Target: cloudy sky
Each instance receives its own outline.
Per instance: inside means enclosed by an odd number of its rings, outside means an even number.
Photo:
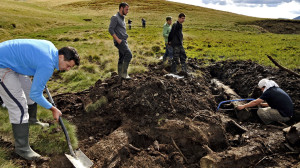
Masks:
[[[240,14],[262,18],[281,18],[292,19],[296,17],[300,16],[300,0],[167,0],[170,1],[184,3],[199,6],[215,9],[225,11],[227,11]]]

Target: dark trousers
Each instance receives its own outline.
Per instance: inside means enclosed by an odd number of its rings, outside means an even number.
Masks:
[[[184,46],[173,46],[173,61],[172,63],[177,65],[181,63],[181,65],[185,64],[187,58],[186,53],[183,47]]]
[[[119,59],[118,64],[122,64],[124,62],[128,62],[128,63],[130,62],[132,58],[132,54],[130,48],[129,50],[128,44],[126,40],[121,40],[123,41],[119,44],[116,42],[114,42],[115,46],[118,48],[119,52]]]
[[[166,43],[165,42],[166,49],[165,54],[163,56],[163,60],[166,60],[169,55],[170,60],[171,59],[173,58],[173,50],[172,46],[171,46]]]

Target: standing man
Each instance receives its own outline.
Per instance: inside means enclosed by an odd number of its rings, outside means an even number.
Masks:
[[[183,37],[182,28],[182,24],[185,20],[185,15],[184,13],[180,13],[178,17],[178,21],[172,25],[171,31],[168,38],[168,44],[172,46],[173,48],[173,53],[174,59],[173,57],[171,68],[172,73],[176,74],[177,72],[177,64],[179,64],[179,59],[182,67],[182,71],[187,72],[186,59],[187,57],[185,51],[183,47]]]
[[[127,40],[128,36],[126,32],[126,30],[125,17],[129,10],[129,6],[127,3],[123,2],[119,4],[119,12],[115,15],[111,17],[111,21],[109,27],[109,32],[112,36],[114,40],[114,45],[118,48],[119,52],[118,69],[118,73],[120,78],[127,79],[131,79],[128,75],[128,67],[132,57],[132,54],[128,46]]]
[[[141,20],[142,20],[142,27],[145,28],[146,26],[146,21],[143,17]]]
[[[168,44],[168,37],[171,30],[172,18],[173,17],[170,16],[166,17],[166,22],[163,27],[163,36],[165,40],[165,44],[166,50],[164,55],[163,56],[163,62],[165,62],[165,60],[166,62],[168,55],[171,61],[173,57],[173,47],[172,49],[171,45]]]
[[[49,41],[44,40],[26,39],[18,39],[16,40],[11,40],[0,43],[0,95],[7,107],[15,141],[15,152],[22,157],[28,160],[38,160],[41,156],[31,149],[29,145],[29,123],[34,123],[38,122],[36,118],[37,109],[35,104],[37,103],[43,107],[52,111],[53,117],[57,121],[62,114],[61,111],[48,102],[43,95],[43,91],[47,82],[53,74],[54,68],[61,71],[66,70],[70,70],[74,65],[79,65],[80,59],[75,49],[71,47],[64,47],[59,50]],[[32,84],[29,76],[33,76],[33,81]]]
[[[128,19],[129,30],[131,30],[131,26],[132,20],[130,19]]]
[[[248,103],[244,105],[240,105],[236,108],[239,110],[243,110],[242,109],[259,105],[260,105],[266,108],[259,108],[257,112],[258,116],[262,120],[264,124],[269,124],[273,122],[279,121],[280,122],[286,122],[290,120],[290,119],[293,115],[293,103],[289,95],[278,86],[277,83],[272,80],[264,79],[263,79],[259,81],[258,86],[263,92],[263,93],[259,98]],[[268,103],[263,103],[265,101]]]

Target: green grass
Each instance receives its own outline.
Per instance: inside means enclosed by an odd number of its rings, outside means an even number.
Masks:
[[[179,5],[176,3],[159,0],[155,0],[141,1],[133,0],[129,2],[130,6],[129,14],[125,18],[133,20],[132,26],[132,30],[128,30],[129,38],[129,46],[132,50],[133,56],[129,71],[131,73],[138,73],[147,71],[146,65],[157,62],[159,57],[163,55],[164,51],[164,42],[162,36],[162,26],[165,21],[165,16],[169,15],[173,17],[173,21],[176,21],[178,13],[183,12],[186,14],[186,20],[183,24],[184,44],[188,57],[204,59],[208,62],[212,60],[217,61],[229,59],[252,60],[265,65],[273,65],[266,56],[271,55],[282,65],[288,68],[295,69],[299,69],[300,62],[299,57],[300,49],[297,43],[300,39],[300,35],[284,35],[268,33],[261,33],[259,27],[243,24],[245,23],[260,19],[210,9],[187,5]],[[78,68],[74,71],[61,73],[62,78],[52,82],[51,80],[48,87],[58,93],[73,91],[74,92],[89,88],[94,83],[99,79],[104,79],[110,76],[112,71],[116,71],[118,56],[118,51],[113,45],[112,38],[108,32],[108,26],[110,21],[110,17],[118,11],[118,1],[92,0],[88,1],[70,0],[63,2],[57,0],[53,1],[32,0],[22,1],[4,0],[0,5],[1,15],[5,17],[0,23],[0,41],[15,38],[33,38],[46,39],[51,41],[59,48],[66,46],[72,46],[77,49],[81,57],[82,67]],[[141,19],[143,16],[147,21],[146,29],[141,28]],[[82,19],[93,19],[90,21],[85,21]],[[11,27],[16,22],[16,28]],[[30,15],[31,11],[35,15]]]
[[[90,104],[86,106],[85,110],[89,113],[95,112],[97,109],[106,104],[107,104],[107,100],[108,101],[106,97],[104,96],[101,97],[101,98],[94,103]]]
[[[69,153],[69,149],[62,129],[60,125],[56,122],[57,123],[53,124],[48,128],[43,128],[37,125],[30,125],[30,132],[29,139],[31,147],[39,153],[43,155],[58,154]],[[11,125],[9,119],[8,113],[6,108],[0,107],[0,134],[2,138],[10,141],[14,143]],[[70,137],[73,148],[76,149],[78,146],[78,142],[76,132],[76,127],[72,124],[65,120],[63,120],[66,128]],[[52,113],[51,111],[38,106],[38,118],[45,122],[53,120]],[[10,167],[14,163],[7,161],[6,150],[0,147],[0,163],[6,166]],[[2,162],[1,160],[6,160],[6,162]]]
[[[212,60],[217,61],[230,59],[237,60],[252,60],[264,65],[275,66],[265,57],[270,54],[282,65],[291,69],[300,69],[300,35],[290,35],[282,34],[262,33],[260,27],[244,24],[260,19],[204,8],[159,0],[129,0],[130,8],[125,20],[132,19],[132,30],[127,30],[129,36],[128,43],[133,55],[129,70],[129,74],[142,73],[148,70],[147,65],[158,62],[158,58],[164,54],[164,40],[162,36],[162,28],[166,16],[172,16],[175,23],[179,13],[183,11],[186,15],[186,20],[183,24],[184,44],[188,57],[203,59],[208,63]],[[58,73],[59,78],[47,82],[52,94],[81,91],[90,87],[98,80],[110,77],[111,73],[117,69],[118,51],[113,45],[112,36],[107,32],[111,16],[117,13],[120,1],[114,0],[110,1],[104,0],[28,0],[24,1],[8,0],[0,0],[0,42],[10,39],[21,38],[33,38],[50,40],[59,48],[66,46],[71,46],[77,49],[81,57],[81,65],[68,72]],[[55,132],[60,127],[56,123],[47,130],[36,127],[31,127],[31,139],[33,147],[43,154],[56,153],[67,151],[62,131]],[[11,138],[11,130],[6,109],[0,109],[0,135]],[[76,148],[77,143],[75,131],[75,127],[65,122],[70,131],[72,142]],[[51,112],[40,109],[39,116],[46,121],[52,120]],[[148,21],[145,29],[141,27],[141,17]],[[92,19],[87,22],[83,19]],[[58,145],[54,141],[59,140]],[[0,155],[0,164],[2,158]]]
[[[3,148],[0,148],[0,167],[3,168],[17,168],[17,164],[16,166],[12,161],[8,160],[8,153],[7,149]]]

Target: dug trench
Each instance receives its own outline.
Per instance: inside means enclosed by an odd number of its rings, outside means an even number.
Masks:
[[[189,59],[188,64],[188,69],[191,74],[182,78],[167,75],[170,67],[157,64],[149,66],[149,71],[145,73],[132,75],[132,80],[126,80],[120,81],[117,74],[113,73],[112,77],[103,81],[99,80],[91,87],[83,92],[62,94],[54,96],[54,100],[63,113],[64,117],[76,125],[78,129],[79,147],[94,163],[94,167],[230,167],[291,167],[299,165],[298,150],[296,146],[291,146],[286,140],[282,129],[297,122],[293,121],[286,123],[275,123],[271,125],[263,125],[256,115],[256,110],[251,110],[251,117],[246,120],[239,120],[234,110],[215,111],[220,102],[230,98],[211,82],[214,78],[233,89],[242,98],[257,98],[261,95],[255,89],[259,79],[267,77],[271,78],[277,82],[281,88],[287,92],[293,100],[296,113],[300,113],[300,93],[298,89],[300,88],[299,78],[296,77],[276,68],[262,66],[254,62],[248,61],[228,61],[212,63],[209,67],[204,66],[203,60]],[[41,163],[33,163],[38,167],[72,167],[71,163],[63,156],[51,156],[49,161]],[[97,100],[103,100],[99,107],[93,109],[88,107],[97,104]],[[223,104],[221,108],[232,108],[232,104]]]

